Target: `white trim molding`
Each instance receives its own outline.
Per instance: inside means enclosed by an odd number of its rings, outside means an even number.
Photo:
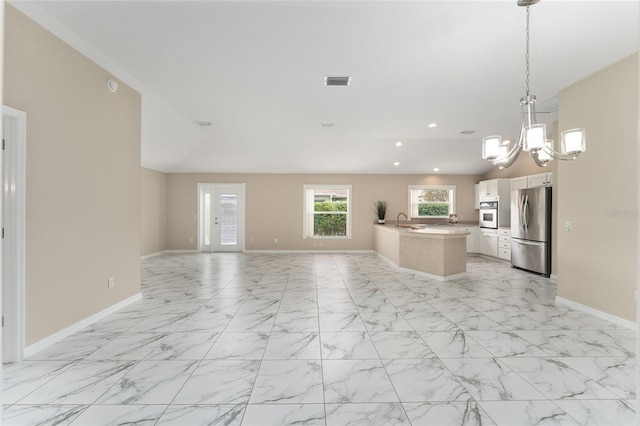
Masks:
[[[141,292],[134,295],[103,310],[72,325],[41,340],[25,348],[25,358],[32,356],[41,351],[64,339],[98,321],[103,319],[109,315],[143,298]]]
[[[196,250],[162,250],[164,251],[160,251],[141,256],[140,259],[143,260],[163,255],[164,254],[181,254],[194,253],[198,253],[198,251]]]
[[[609,321],[613,323],[621,326],[625,328],[637,331],[638,329],[637,324],[633,322],[610,314],[590,307],[558,296],[556,296],[555,301],[559,304],[563,305],[572,309],[588,313],[602,319]]]
[[[150,254],[143,255],[139,258],[142,260],[145,260],[151,258],[159,256],[167,252],[168,251],[157,251],[159,252],[150,253]]]
[[[430,279],[437,281],[441,281],[443,282],[452,280],[463,277],[468,276],[467,272],[457,273],[459,274],[454,274],[446,276],[441,276],[411,269],[397,266],[398,270],[401,272],[415,275]]]
[[[2,303],[4,322],[2,339],[3,362],[18,362],[24,357],[25,333],[25,204],[26,196],[26,112],[2,104],[3,133],[2,137],[8,141],[2,157],[3,200],[2,205],[3,239]]]
[[[242,253],[253,254],[371,254],[375,252],[372,250],[246,250]]]

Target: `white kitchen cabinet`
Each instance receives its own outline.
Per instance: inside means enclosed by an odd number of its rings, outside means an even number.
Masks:
[[[499,195],[497,194],[498,188],[497,183],[497,179],[493,179],[495,180],[480,181],[479,184],[479,196],[486,196]]]
[[[532,188],[539,187],[548,187],[552,186],[553,172],[547,172],[549,173],[544,173],[533,175],[518,177],[510,179],[510,189],[512,190]]]
[[[553,173],[551,171],[547,173],[543,173],[534,175],[527,176],[527,188],[542,187],[548,187],[552,186]]]
[[[525,189],[528,187],[528,177],[526,176],[521,176],[523,177],[512,178],[510,181],[510,189],[512,190]]]
[[[511,244],[510,229],[505,229],[503,228],[498,230],[498,257],[505,260],[511,260]]]
[[[498,257],[499,259],[510,261],[511,259],[511,250],[510,250],[499,248]]]
[[[493,180],[479,181],[479,197],[481,198],[484,196],[491,196],[508,197],[510,192],[510,179],[491,179]]]
[[[466,253],[478,253],[478,246],[479,226],[459,226],[458,224],[457,228],[471,233],[467,235],[466,244]]]
[[[497,230],[480,229],[479,246],[479,253],[482,254],[494,257],[498,257],[498,237]]]

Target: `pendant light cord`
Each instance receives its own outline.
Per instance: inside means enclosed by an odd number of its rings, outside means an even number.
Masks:
[[[530,56],[529,53],[530,38],[529,21],[529,10],[530,6],[526,6],[526,51],[525,55],[526,69],[526,95],[528,98],[530,92],[529,83],[530,68],[529,61]]]

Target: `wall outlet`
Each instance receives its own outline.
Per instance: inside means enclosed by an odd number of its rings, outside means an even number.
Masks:
[[[108,280],[108,288],[113,288],[115,285],[115,281],[114,277],[110,277]]]
[[[572,225],[572,220],[568,220],[566,221],[565,222],[565,231],[572,231],[573,223]]]
[[[194,241],[194,238],[190,238],[189,241],[191,243],[195,242]]]
[[[275,244],[278,244],[278,238],[275,238],[274,241]]]

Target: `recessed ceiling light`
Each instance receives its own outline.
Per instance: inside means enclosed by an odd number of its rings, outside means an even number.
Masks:
[[[396,147],[399,147],[403,145],[404,144],[400,141],[397,141],[395,144]]]
[[[398,166],[400,163],[397,161],[393,163],[394,166]]]
[[[433,128],[437,126],[437,123],[431,123],[426,127]]]
[[[331,122],[322,122],[324,123],[320,123],[321,127],[325,128],[329,128],[334,127],[335,123]]]
[[[212,123],[208,121],[202,121],[196,120],[198,121],[194,121],[195,124],[202,127],[207,127],[212,125]]]
[[[351,76],[325,76],[324,81],[325,86],[346,86],[350,85],[351,80]]]
[[[434,172],[436,172],[440,171],[440,169],[436,167],[436,168],[433,169]]]

